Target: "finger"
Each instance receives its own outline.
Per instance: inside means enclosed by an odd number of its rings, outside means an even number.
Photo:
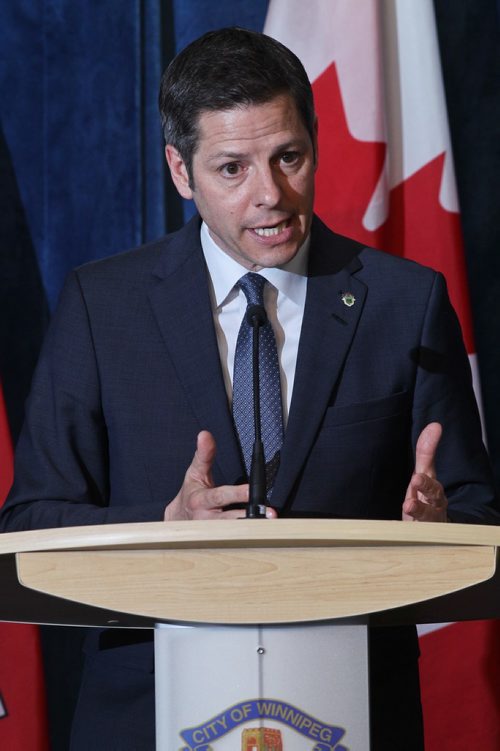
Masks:
[[[442,433],[442,428],[440,424],[436,422],[427,425],[422,431],[417,441],[415,463],[415,474],[425,474],[433,478],[436,476],[435,467],[435,455]]]
[[[407,504],[411,502],[411,500],[418,500],[418,484],[416,481],[417,475],[414,473],[411,477],[405,495],[404,504]]]
[[[435,479],[425,474],[414,474],[410,483],[414,494],[416,492],[418,499],[422,501],[437,507],[442,507],[447,504],[442,484]]]
[[[230,486],[221,486],[210,488],[201,489],[192,494],[191,502],[193,509],[218,510],[223,510],[228,506],[244,504],[248,502],[248,497],[249,487],[247,483],[246,485]]]
[[[197,447],[190,466],[188,472],[191,478],[197,480],[203,484],[210,487],[213,485],[212,476],[212,466],[216,452],[216,443],[214,438],[210,432],[206,431],[201,431],[197,437]]]
[[[446,521],[448,502],[445,495],[443,487],[438,481],[426,475],[421,474],[412,476],[405,500],[402,508],[403,516],[403,520],[430,521]]]
[[[402,506],[402,516],[403,520],[407,519],[412,521],[418,503],[417,492],[413,490],[411,483],[408,487],[406,496]]]
[[[442,522],[447,520],[446,507],[437,507],[421,501],[413,499],[410,504],[405,503],[403,506],[403,520],[434,522]]]
[[[415,521],[422,521],[429,508],[426,504],[424,504],[417,499],[412,499],[410,504],[405,501],[403,508],[403,519]]]

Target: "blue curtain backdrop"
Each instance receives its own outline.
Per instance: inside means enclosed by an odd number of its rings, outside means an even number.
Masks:
[[[2,4],[0,27],[1,71],[1,124],[9,148],[47,296],[52,308],[68,269],[78,264],[123,249],[165,231],[164,185],[155,91],[162,66],[160,8],[156,1],[74,3],[67,0],[18,0]]]
[[[268,0],[2,0],[0,11],[0,368],[13,435],[17,436],[22,416],[22,407],[45,325],[68,270],[81,263],[129,248],[178,227],[192,208],[182,205],[166,175],[157,107],[157,92],[161,71],[176,52],[205,31],[229,24],[262,30]],[[490,449],[500,479],[500,408],[497,397],[500,362],[500,318],[497,311],[500,294],[500,224],[497,219],[500,172],[500,75],[499,30],[500,0],[462,0],[458,3],[435,0],[464,228]],[[80,635],[52,629],[44,634],[51,716],[52,748],[56,751],[68,749],[68,731],[80,668],[78,653]]]

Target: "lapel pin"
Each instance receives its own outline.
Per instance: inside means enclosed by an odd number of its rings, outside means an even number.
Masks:
[[[348,307],[352,307],[355,303],[356,299],[354,295],[350,292],[344,292],[341,297],[342,300],[344,304]]]

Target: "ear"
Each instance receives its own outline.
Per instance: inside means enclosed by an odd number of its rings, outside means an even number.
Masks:
[[[186,166],[182,157],[176,148],[169,144],[167,144],[165,150],[166,161],[169,167],[172,179],[180,195],[186,199],[193,199],[193,191],[191,190],[188,172]]]

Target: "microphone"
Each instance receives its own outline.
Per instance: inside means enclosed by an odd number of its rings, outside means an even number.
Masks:
[[[265,462],[261,431],[260,392],[259,359],[259,328],[267,323],[267,315],[263,305],[249,305],[246,314],[247,322],[253,329],[252,352],[253,392],[254,422],[255,432],[249,481],[249,500],[246,511],[246,518],[265,518],[266,500],[266,481]]]

